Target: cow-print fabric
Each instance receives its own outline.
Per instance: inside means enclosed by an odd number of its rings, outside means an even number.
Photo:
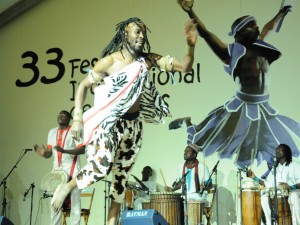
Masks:
[[[106,177],[112,171],[112,181],[110,191],[110,198],[116,202],[121,203],[124,201],[126,186],[129,174],[135,162],[141,146],[142,140],[142,122],[139,116],[135,119],[131,120],[121,119],[117,120],[113,129],[112,133],[107,134],[99,129],[93,136],[93,141],[86,147],[87,153],[87,165],[81,170],[77,176],[77,185],[80,190]]]

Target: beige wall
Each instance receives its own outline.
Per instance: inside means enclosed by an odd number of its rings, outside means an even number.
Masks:
[[[22,149],[32,148],[35,143],[42,144],[46,142],[48,130],[56,125],[56,115],[62,109],[70,110],[73,105],[71,81],[78,82],[84,77],[77,68],[73,79],[70,60],[77,59],[90,61],[101,54],[102,50],[114,35],[116,24],[130,17],[136,16],[141,18],[151,30],[149,35],[152,51],[164,55],[169,54],[178,58],[182,58],[184,50],[183,24],[187,17],[177,5],[175,0],[116,0],[112,1],[94,0],[85,1],[79,0],[45,0],[27,13],[1,28],[0,33],[0,55],[1,61],[0,72],[2,79],[0,84],[1,108],[0,112],[1,128],[0,142],[2,147],[0,161],[0,179],[6,176],[22,154]],[[199,38],[196,50],[195,71],[197,62],[201,65],[200,73],[201,81],[190,84],[177,82],[177,85],[157,85],[159,92],[171,95],[167,100],[172,110],[173,118],[190,115],[195,122],[201,121],[210,110],[222,104],[234,94],[235,86],[229,76],[225,74],[221,63],[205,44],[203,40]],[[282,113],[300,122],[298,101],[300,80],[298,70],[300,46],[298,42],[299,36],[300,9],[299,4],[287,17],[279,34],[275,33],[267,40],[283,52],[282,58],[272,65],[271,104]],[[23,195],[32,182],[36,185],[33,202],[33,221],[38,220],[37,224],[47,224],[49,220],[49,199],[40,201],[40,184],[42,177],[52,169],[52,160],[46,160],[29,151],[22,159],[8,178],[6,196],[8,201],[7,216],[16,224],[29,224],[30,198],[23,202]],[[139,177],[142,166],[149,165],[156,169],[158,182],[164,184],[159,170],[161,169],[169,186],[177,177],[178,165],[182,162],[186,139],[185,130],[169,131],[167,125],[172,119],[168,118],[163,126],[145,125],[143,149],[132,173]],[[204,21],[208,28],[228,43],[233,41],[227,34],[234,19],[240,16],[250,14],[256,16],[260,27],[269,20],[279,8],[280,0],[230,0],[224,1],[212,0],[208,1],[196,0],[195,10]],[[220,186],[219,205],[220,220],[226,224],[239,222],[239,208],[235,204],[239,202],[236,195],[237,183],[236,171],[232,160],[222,160],[219,165],[218,182]],[[48,49],[59,48],[63,51],[62,63],[66,66],[63,78],[54,84],[45,85],[39,80],[43,76],[50,78],[56,76],[58,69],[46,62],[56,57],[55,53],[47,54]],[[102,224],[104,207],[103,182],[95,183],[96,191],[90,224]],[[39,78],[31,87],[16,87],[16,79],[26,82],[32,79],[32,70],[23,68],[24,64],[32,62],[30,57],[22,58],[22,54],[30,50],[38,55],[37,66],[40,72]],[[204,159],[211,171],[218,159],[217,155]],[[252,167],[259,175],[266,169],[264,164],[258,168]],[[87,102],[92,103],[91,95]],[[84,155],[81,161],[85,163]],[[226,217],[230,213],[232,217]],[[238,219],[234,219],[237,213]],[[202,155],[198,156],[202,160]]]

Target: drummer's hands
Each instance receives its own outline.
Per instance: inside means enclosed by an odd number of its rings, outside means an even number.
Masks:
[[[171,187],[165,186],[166,193],[167,192],[174,192],[174,191]]]
[[[42,147],[36,144],[35,144],[33,149],[34,149],[35,152],[40,155],[43,156],[45,152],[45,146],[42,146]]]
[[[287,183],[281,182],[279,182],[278,185],[281,189],[290,191],[290,187]]]
[[[255,175],[253,171],[250,169],[249,170],[248,169],[246,173],[247,177],[254,179]]]
[[[55,146],[55,149],[59,152],[64,153],[64,149],[59,146]]]
[[[72,138],[78,141],[80,140],[82,128],[82,123],[83,125],[82,121],[73,121],[71,129]]]
[[[52,153],[52,149],[47,148],[45,145],[40,146],[36,144],[34,146],[34,151],[39,155],[45,158],[47,158],[51,157]]]

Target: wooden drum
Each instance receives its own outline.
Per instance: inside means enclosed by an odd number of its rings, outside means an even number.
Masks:
[[[169,224],[170,225],[182,225],[184,220],[183,215],[183,201],[180,193],[173,193],[165,192],[167,193],[155,192],[150,194],[150,204],[152,209],[154,209],[160,213],[166,220]]]
[[[202,224],[203,212],[205,203],[202,203],[198,201],[188,201],[188,225],[197,225]]]
[[[142,202],[142,208],[145,209],[151,209],[150,203],[150,199],[149,201],[146,201]]]
[[[290,207],[288,201],[288,196],[284,196],[278,195],[277,200],[278,198],[278,225],[290,225],[292,224],[292,220],[291,216]],[[274,198],[270,198],[271,200],[272,207],[274,207],[274,202],[275,202]]]
[[[254,190],[246,189],[242,191],[242,215],[243,225],[260,225],[261,223],[262,211],[261,204],[260,191],[258,190]]]

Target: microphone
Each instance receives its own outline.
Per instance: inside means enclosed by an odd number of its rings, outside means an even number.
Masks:
[[[28,190],[24,193],[23,197],[23,201],[27,200],[26,199],[27,193],[28,195]]]
[[[274,157],[273,160],[273,166],[276,167],[277,167],[278,162],[276,157]]]
[[[25,152],[30,151],[32,151],[32,149],[25,149]]]
[[[51,197],[53,197],[53,195],[49,194],[51,195],[47,194],[47,193],[46,189],[43,193],[43,198],[42,196],[43,199]]]

